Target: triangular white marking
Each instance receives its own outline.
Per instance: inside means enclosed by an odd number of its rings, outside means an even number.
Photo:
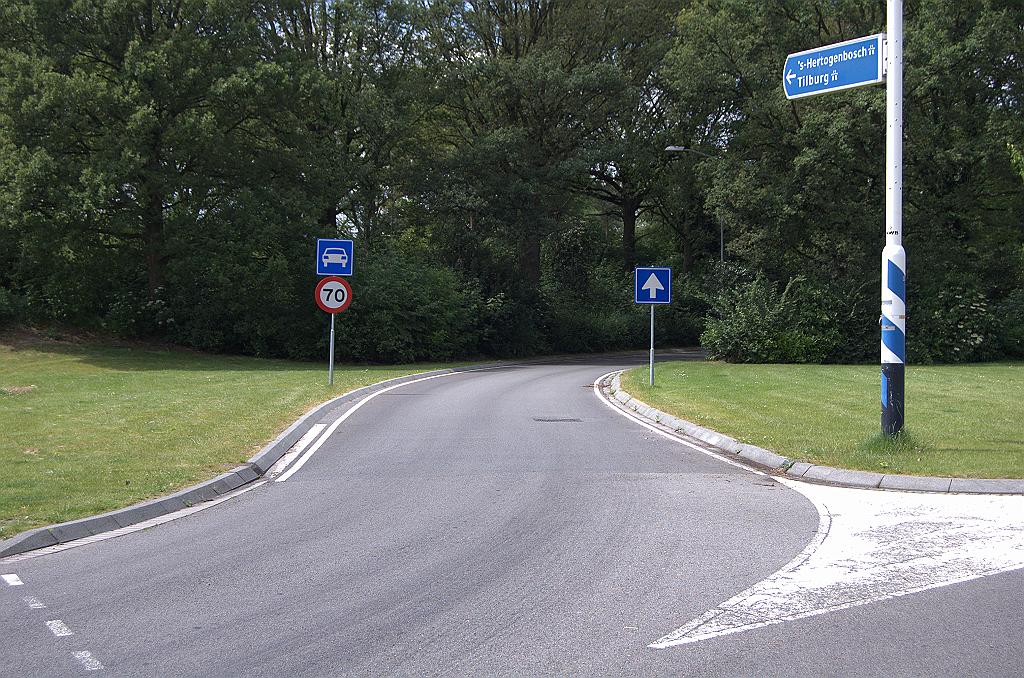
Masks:
[[[1024,496],[919,494],[830,487],[780,479],[806,496],[817,506],[820,516],[819,530],[811,544],[783,569],[650,645],[662,649],[880,601],[1024,567]]]

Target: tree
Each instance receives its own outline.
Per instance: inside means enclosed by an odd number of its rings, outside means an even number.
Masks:
[[[236,99],[238,69],[250,62],[249,31],[242,6],[193,0],[170,2],[82,1],[22,2],[8,9],[15,28],[3,48],[2,127],[12,152],[4,155],[10,179],[4,186],[10,205],[5,217],[20,230],[25,280],[57,272],[74,278],[77,273],[90,276],[85,284],[101,288],[117,274],[143,268],[147,294],[154,299],[166,281],[167,264],[177,255],[172,238],[229,199],[225,176],[241,159],[239,154],[255,107],[251,101]],[[55,259],[39,273],[28,270]],[[44,295],[45,281],[40,280],[36,290]]]
[[[576,207],[570,189],[581,169],[580,148],[597,133],[622,85],[615,68],[597,58],[603,48],[592,39],[595,20],[603,26],[611,18],[599,7],[579,2],[559,3],[546,0],[448,3],[435,16],[431,38],[439,62],[445,66],[443,128],[432,172],[446,180],[433,191],[447,204],[450,212],[464,215],[515,248],[517,265],[516,282],[535,291],[541,279],[541,246],[544,238],[559,229]]]
[[[851,291],[877,289],[884,200],[884,88],[864,88],[793,101],[783,98],[778,71],[787,53],[884,30],[884,8],[880,3],[849,0],[828,3],[815,0],[769,4],[734,0],[690,2],[680,15],[673,80],[684,97],[706,96],[720,111],[709,136],[725,161],[706,161],[702,169],[709,181],[708,208],[736,234],[730,241],[730,252],[782,281],[798,274]],[[904,196],[905,243],[910,259],[910,313],[913,320],[943,323],[940,292],[954,281],[996,301],[1022,283],[1013,252],[1022,242],[1021,216],[1024,203],[1006,153],[1006,144],[1021,136],[1020,85],[1021,11],[1011,3],[993,0],[965,5],[925,1],[906,5]],[[857,331],[872,327],[871,311],[865,310],[854,320]]]

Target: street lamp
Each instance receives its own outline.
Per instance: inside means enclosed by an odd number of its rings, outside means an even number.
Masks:
[[[722,156],[712,155],[699,150],[681,146],[670,145],[665,147],[664,151],[670,153],[692,153],[707,158],[715,160],[723,160]],[[720,261],[724,263],[724,225],[720,220]]]

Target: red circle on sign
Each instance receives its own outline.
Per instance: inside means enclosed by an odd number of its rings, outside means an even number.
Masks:
[[[329,276],[321,279],[315,289],[315,300],[320,309],[327,313],[333,314],[345,311],[349,306],[352,300],[352,290],[347,280],[339,276]]]

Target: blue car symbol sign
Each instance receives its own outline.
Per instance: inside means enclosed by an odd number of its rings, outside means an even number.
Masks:
[[[316,274],[323,276],[332,275],[349,276],[353,274],[353,241],[338,239],[317,239]]]

